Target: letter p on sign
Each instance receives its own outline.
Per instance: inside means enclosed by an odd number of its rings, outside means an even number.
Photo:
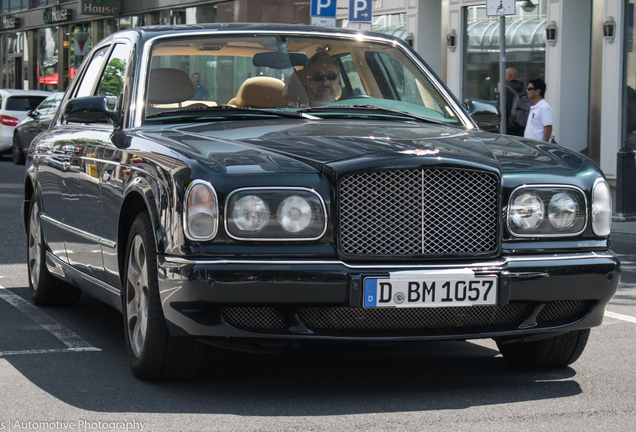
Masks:
[[[372,0],[349,0],[349,21],[366,22],[372,22]]]
[[[324,8],[329,8],[330,5],[332,0],[317,0],[317,15],[322,15],[320,11]]]

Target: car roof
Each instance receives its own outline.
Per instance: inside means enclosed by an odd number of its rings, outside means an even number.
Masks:
[[[298,37],[305,34],[333,34],[334,36],[343,34],[354,35],[366,35],[380,37],[397,41],[402,41],[399,38],[382,33],[334,27],[326,27],[306,25],[292,24],[250,23],[218,23],[216,24],[178,25],[161,25],[137,27],[119,31],[110,35],[107,39],[112,39],[133,33],[138,35],[141,39],[145,41],[161,35],[172,34],[177,37],[179,33],[197,33],[208,34],[215,31],[232,32],[256,31],[261,32],[291,32],[298,33]]]

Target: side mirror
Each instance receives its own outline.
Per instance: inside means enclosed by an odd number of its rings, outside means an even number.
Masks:
[[[468,113],[473,119],[480,129],[490,132],[499,133],[499,128],[501,120],[501,115],[497,101],[491,101],[476,99],[465,99],[464,102],[465,107]]]
[[[68,100],[64,107],[62,114],[63,121],[70,123],[106,123],[117,126],[116,113],[108,109],[108,101],[106,96],[89,96],[87,97],[81,97]]]
[[[26,114],[27,116],[32,118],[36,116],[35,110],[28,110]]]

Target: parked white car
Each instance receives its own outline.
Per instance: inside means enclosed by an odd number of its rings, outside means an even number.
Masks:
[[[26,118],[29,111],[33,110],[47,97],[51,94],[51,92],[34,90],[0,89],[0,155],[12,149],[14,130],[20,121]]]

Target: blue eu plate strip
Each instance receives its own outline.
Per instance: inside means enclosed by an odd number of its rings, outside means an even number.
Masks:
[[[364,288],[364,307],[373,307],[377,306],[377,279],[365,279]]]

